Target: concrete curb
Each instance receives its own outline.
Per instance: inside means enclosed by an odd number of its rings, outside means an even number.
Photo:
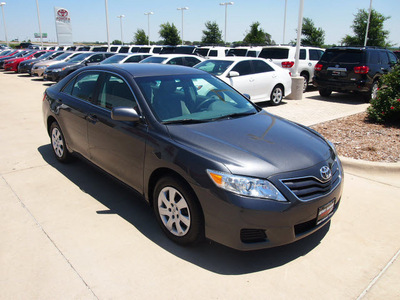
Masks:
[[[365,178],[371,179],[382,183],[387,184],[398,187],[400,187],[400,163],[393,163],[373,162],[362,160],[358,160],[340,156],[344,171],[350,174],[353,174]]]

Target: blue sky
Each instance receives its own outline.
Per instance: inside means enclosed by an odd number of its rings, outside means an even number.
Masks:
[[[144,13],[150,11],[155,12],[150,18],[150,37],[153,42],[160,39],[158,33],[160,24],[171,22],[181,31],[181,11],[177,11],[178,7],[190,7],[184,13],[184,40],[201,40],[206,21],[216,21],[222,31],[224,31],[225,17],[225,8],[218,4],[227,0],[150,0],[146,1],[134,0],[108,0],[110,40],[121,39],[120,26],[118,15],[124,14],[123,25],[124,42],[132,41],[134,33],[139,29],[143,29],[147,32],[147,17]],[[42,32],[48,33],[48,41],[56,42],[54,19],[54,6],[66,8],[70,11],[74,41],[106,41],[105,0],[39,0]],[[228,7],[228,21],[227,42],[242,40],[253,22],[258,21],[263,29],[270,34],[277,43],[282,43],[283,38],[284,0],[234,0],[234,5]],[[304,0],[304,16],[312,19],[316,27],[322,27],[325,32],[325,44],[338,43],[347,34],[352,34],[351,26],[358,9],[368,9],[370,0]],[[36,0],[1,0],[6,2],[4,8],[8,39],[34,40],[34,33],[39,31],[36,4]],[[390,31],[389,41],[400,46],[400,0],[373,0],[373,8],[382,14],[391,18],[385,22],[385,29]],[[298,19],[299,0],[288,0],[287,11],[286,34],[285,43],[295,39]],[[4,31],[1,13],[0,40],[4,40]]]

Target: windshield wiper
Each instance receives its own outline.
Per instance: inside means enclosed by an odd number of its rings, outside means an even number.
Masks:
[[[227,119],[233,118],[246,116],[256,114],[256,112],[243,112],[241,113],[234,113],[222,116],[215,118],[211,119],[214,120],[224,119],[229,118]]]
[[[203,123],[208,122],[211,120],[207,120],[189,119],[179,119],[177,120],[165,121],[161,123],[165,125],[174,124],[190,124]]]

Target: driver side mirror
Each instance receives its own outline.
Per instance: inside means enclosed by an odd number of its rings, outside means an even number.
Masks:
[[[111,117],[113,120],[120,121],[124,121],[139,122],[141,118],[134,108],[130,107],[116,107],[112,109],[111,113]]]
[[[241,75],[236,71],[231,71],[228,73],[228,77],[230,78],[233,77],[237,77]]]

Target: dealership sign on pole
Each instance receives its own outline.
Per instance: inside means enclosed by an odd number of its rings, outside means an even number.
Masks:
[[[67,9],[56,7],[54,7],[55,11],[55,19],[56,27],[57,39],[58,45],[73,45],[72,31],[70,15],[69,11]]]

